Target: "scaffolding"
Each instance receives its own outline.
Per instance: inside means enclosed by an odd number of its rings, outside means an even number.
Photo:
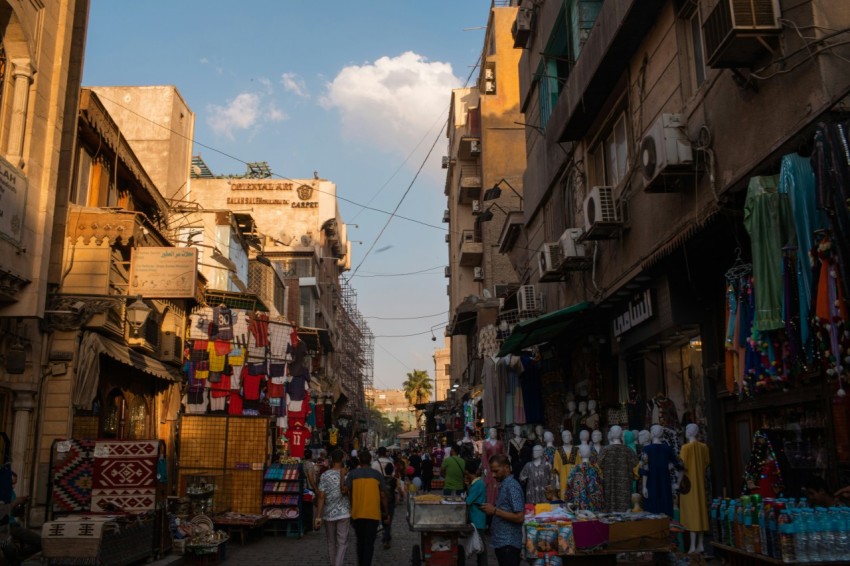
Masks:
[[[374,335],[357,307],[357,294],[348,281],[340,279],[340,307],[337,311],[337,327],[341,340],[337,368],[343,389],[349,398],[352,412],[364,414],[366,409],[366,392],[372,388],[374,373]]]

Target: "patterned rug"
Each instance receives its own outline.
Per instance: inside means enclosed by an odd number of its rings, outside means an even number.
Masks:
[[[91,505],[91,512],[107,511],[112,505],[128,512],[141,512],[153,509],[156,501],[156,465],[158,456],[159,440],[150,441],[97,441],[94,448],[94,462]]]
[[[52,498],[53,512],[58,513],[73,513],[90,511],[92,490],[92,457],[95,441],[89,440],[58,440],[54,444],[53,468],[52,472],[53,482]]]

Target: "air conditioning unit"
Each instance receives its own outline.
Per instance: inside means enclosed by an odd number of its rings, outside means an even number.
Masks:
[[[581,240],[584,231],[580,228],[569,228],[560,236],[559,241],[563,258],[561,269],[564,270],[576,271],[589,269],[592,265],[592,259],[586,252],[586,246]]]
[[[451,268],[450,266],[446,266],[444,269],[444,275],[447,279],[448,278],[451,276]]]
[[[166,331],[162,333],[160,340],[160,350],[159,355],[160,361],[180,364],[183,360],[183,342],[180,336],[174,332],[170,331]]]
[[[778,38],[782,28],[779,20],[781,12],[779,0],[719,0],[703,25],[703,33],[706,50],[708,67],[717,68],[744,68],[751,67],[767,54],[778,49]]]
[[[441,164],[443,169],[447,169],[451,163],[451,157],[449,156],[442,156]]]
[[[516,19],[512,26],[512,34],[514,41],[514,48],[525,48],[532,31],[534,12],[532,8],[520,8],[517,13]]]
[[[685,118],[680,114],[665,114],[654,123],[642,140],[640,146],[640,167],[644,182],[644,191],[652,193],[660,193],[679,192],[685,185],[685,181],[692,178],[695,173],[693,149],[685,131]]]
[[[596,240],[611,239],[615,237],[622,225],[617,209],[613,194],[613,188],[609,186],[594,186],[585,199],[583,207],[585,221],[585,232],[582,237],[585,240]]]
[[[447,208],[444,212],[442,222],[445,223],[449,223],[450,221],[450,213],[448,209]]]
[[[486,82],[485,80],[485,86],[484,90],[485,94],[495,94],[496,92],[496,85],[495,81],[491,80],[487,80]]]
[[[480,155],[481,151],[481,144],[480,140],[471,140],[470,143],[470,154],[473,155]]]
[[[560,244],[557,242],[546,242],[538,252],[538,265],[540,273],[540,282],[558,281],[563,278],[559,270],[561,262],[563,258]]]
[[[473,215],[477,215],[481,213],[481,204],[479,200],[473,200],[471,204],[472,204],[472,213]]]
[[[489,67],[485,69],[485,80],[491,81],[495,80],[495,72],[494,68],[490,67]]]
[[[484,279],[483,267],[478,266],[473,268],[473,279],[476,281],[480,281]]]
[[[539,309],[539,303],[536,288],[534,285],[523,285],[519,287],[518,296],[519,310],[526,313],[533,312],[537,312]]]
[[[445,241],[446,243],[450,243],[450,234],[448,233],[446,234],[445,235]]]

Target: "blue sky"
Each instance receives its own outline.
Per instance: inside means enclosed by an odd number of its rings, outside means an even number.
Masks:
[[[447,319],[448,300],[442,266],[447,262],[443,223],[445,171],[440,168],[439,158],[446,153],[445,122],[452,88],[463,85],[481,53],[483,32],[487,19],[491,0],[380,0],[357,2],[330,0],[178,0],[146,0],[142,2],[92,0],[83,81],[84,86],[174,84],[196,115],[196,149],[215,174],[244,173],[244,161],[268,161],[274,174],[292,178],[311,178],[314,171],[337,184],[339,196],[384,210],[392,210],[407,189],[438,135],[436,147],[397,213],[434,225],[437,229],[395,218],[351,282],[358,293],[358,305],[376,336],[375,387],[398,387],[411,369],[425,369],[433,376],[433,349],[442,345],[442,327]],[[349,229],[349,239],[364,242],[353,246],[353,267],[358,266],[388,217],[341,201],[343,221],[360,225]],[[382,276],[433,269],[414,276]],[[431,325],[439,341],[431,341]],[[421,333],[407,338],[391,337]]]

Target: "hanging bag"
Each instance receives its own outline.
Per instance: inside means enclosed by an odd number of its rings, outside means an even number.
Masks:
[[[476,555],[484,552],[484,544],[480,534],[475,526],[471,525],[473,529],[469,537],[460,539],[460,543],[464,548],[466,555],[469,556]]]

